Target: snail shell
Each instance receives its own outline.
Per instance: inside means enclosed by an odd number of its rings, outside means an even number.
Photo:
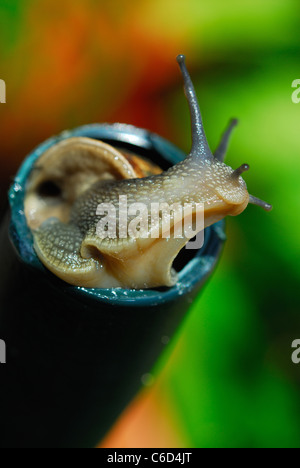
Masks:
[[[125,197],[129,206],[137,205],[146,207],[147,217],[154,203],[177,207],[189,202],[194,212],[181,213],[184,221],[194,224],[197,215],[204,219],[199,231],[229,215],[239,215],[250,202],[261,206],[267,210],[271,209],[270,205],[249,195],[241,175],[250,168],[246,163],[234,170],[223,162],[231,133],[237,122],[231,121],[214,155],[210,151],[204,131],[199,107],[193,85],[185,65],[184,55],[176,57],[181,69],[190,110],[192,126],[192,149],[186,159],[163,172],[156,166],[133,155],[122,153],[108,144],[91,139],[81,137],[67,139],[53,146],[40,157],[32,173],[25,198],[25,214],[34,237],[34,247],[39,258],[50,271],[70,284],[91,288],[104,288],[119,287],[140,289],[175,285],[177,277],[172,265],[179,252],[188,243],[189,237],[163,236],[163,215],[160,211],[155,222],[146,223],[146,235],[134,238],[126,231],[126,236],[121,236],[120,208],[111,211],[105,219],[109,227],[111,221],[119,220],[114,236],[99,236],[98,229],[104,218],[104,213],[99,211],[99,206],[118,207],[121,197]],[[172,234],[177,226],[176,209],[174,208],[170,221]],[[152,236],[153,231],[159,232],[159,236]]]

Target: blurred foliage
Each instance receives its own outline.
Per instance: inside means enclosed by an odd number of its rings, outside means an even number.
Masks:
[[[190,314],[178,334],[179,340],[153,392],[158,410],[155,420],[146,411],[133,427],[126,446],[136,446],[143,430],[149,441],[163,420],[173,420],[164,433],[159,432],[161,447],[165,439],[171,446],[170,435],[174,430],[174,445],[201,447],[298,447],[300,443],[300,367],[291,363],[291,342],[300,336],[299,294],[300,266],[299,177],[300,171],[299,136],[300,104],[291,103],[292,81],[300,76],[299,0],[227,1],[182,0],[96,1],[63,0],[64,2],[0,0],[0,77],[7,81],[7,104],[0,107],[0,143],[2,199],[9,180],[28,151],[43,139],[66,128],[96,121],[120,121],[146,127],[161,134],[188,151],[190,140],[190,127],[187,105],[183,95],[181,79],[175,60],[177,53],[185,53],[198,95],[209,141],[214,149],[229,118],[238,116],[240,124],[234,135],[226,162],[234,168],[247,161],[252,169],[245,177],[251,193],[273,204],[275,209],[269,214],[252,205],[240,217],[228,219],[227,230],[228,238],[221,261],[213,277],[193,306]],[[117,434],[112,444],[118,446]]]

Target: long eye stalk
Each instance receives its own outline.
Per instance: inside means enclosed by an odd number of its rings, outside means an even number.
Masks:
[[[226,153],[228,148],[230,138],[234,129],[237,125],[238,123],[238,119],[232,119],[229,123],[229,124],[222,137],[218,147],[217,148],[214,153],[214,158],[221,162],[224,162]]]
[[[191,153],[194,157],[198,156],[202,159],[213,159],[213,155],[210,150],[204,130],[201,114],[197,98],[193,84],[185,64],[185,55],[177,55],[177,61],[181,70],[184,82],[184,88],[186,97],[188,101],[190,112],[191,117],[192,135],[192,144]]]

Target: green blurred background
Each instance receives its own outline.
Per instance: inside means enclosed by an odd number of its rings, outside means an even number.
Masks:
[[[226,162],[234,168],[247,161],[252,169],[245,177],[250,192],[274,205],[271,214],[251,205],[240,217],[227,219],[228,238],[222,258],[211,280],[194,304],[174,343],[158,365],[152,386],[144,390],[126,411],[102,445],[108,447],[300,447],[300,365],[291,364],[291,342],[300,337],[300,246],[300,186],[300,105],[292,102],[292,81],[300,77],[300,21],[298,0],[226,0],[134,0],[86,1],[64,0],[56,3],[49,0],[0,0],[0,76],[7,84],[7,103],[0,105],[1,208],[5,209],[6,191],[10,181],[24,157],[36,144],[64,129],[92,122],[124,122],[144,127],[161,134],[188,152],[190,142],[190,126],[187,106],[182,89],[182,81],[175,58],[178,53],[184,53],[197,90],[209,142],[214,149],[229,118],[240,118]]]

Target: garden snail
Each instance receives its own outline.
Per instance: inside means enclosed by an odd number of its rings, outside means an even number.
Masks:
[[[68,283],[87,288],[111,288],[116,287],[140,289],[175,285],[177,277],[172,267],[174,259],[190,239],[184,236],[180,238],[150,236],[150,231],[157,230],[161,233],[162,215],[157,220],[158,226],[148,222],[148,237],[133,238],[126,232],[126,237],[120,236],[121,228],[120,222],[116,229],[116,236],[99,237],[97,227],[103,218],[98,209],[101,204],[117,207],[121,197],[126,196],[128,205],[142,204],[150,209],[152,203],[166,203],[170,206],[189,203],[196,209],[189,215],[191,223],[201,209],[204,217],[204,228],[230,215],[238,215],[251,203],[261,206],[266,210],[272,209],[270,205],[248,194],[246,185],[241,175],[250,168],[246,163],[234,170],[223,162],[230,135],[237,122],[233,120],[226,131],[214,156],[210,151],[204,131],[200,110],[193,85],[185,65],[185,57],[180,54],[177,58],[183,76],[185,92],[190,109],[192,132],[192,148],[185,160],[163,172],[150,163],[122,153],[108,144],[88,138],[80,137],[69,138],[51,147],[39,158],[29,181],[25,203],[25,212],[29,226],[33,231],[35,251],[42,263],[54,274]],[[175,230],[176,217],[173,212],[171,229]],[[115,210],[111,216],[118,220]]]

